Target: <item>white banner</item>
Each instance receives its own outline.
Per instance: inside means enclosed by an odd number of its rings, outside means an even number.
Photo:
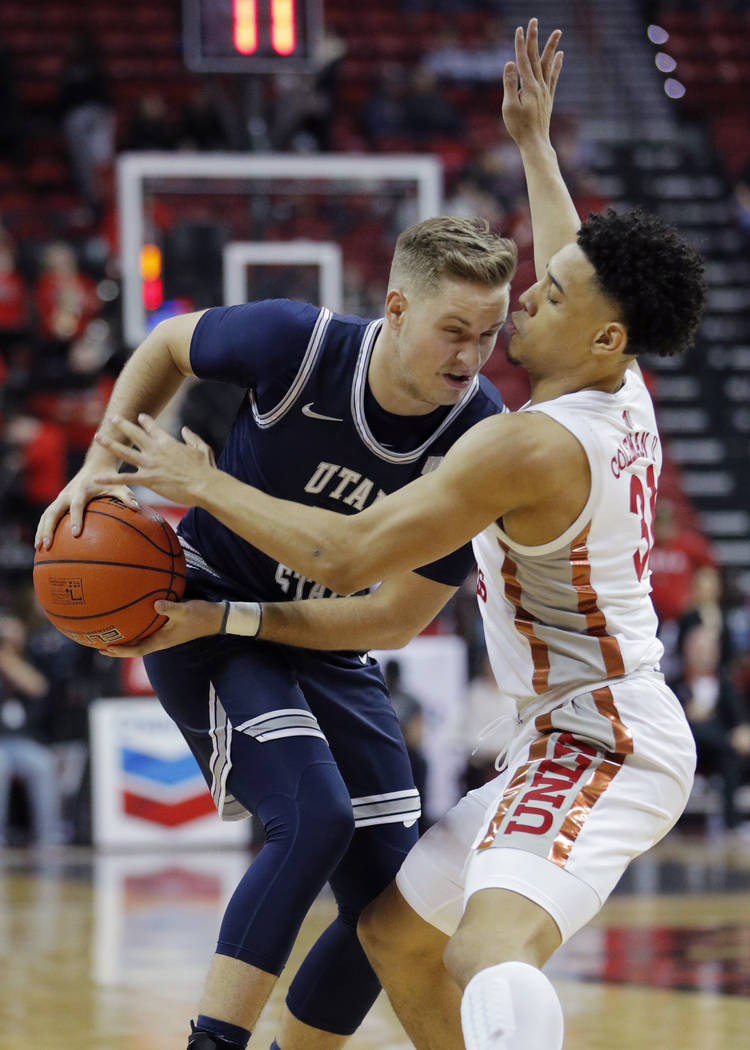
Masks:
[[[241,846],[249,843],[251,834],[250,820],[227,823],[220,821],[198,765],[179,731],[155,698],[114,698],[94,701],[90,711],[93,826],[93,843],[99,847],[216,845]]]

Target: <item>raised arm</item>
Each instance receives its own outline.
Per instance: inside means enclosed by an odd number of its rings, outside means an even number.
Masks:
[[[516,62],[507,62],[504,71],[502,112],[506,128],[520,149],[527,185],[532,222],[535,266],[538,279],[542,277],[551,256],[565,244],[575,239],[580,221],[572,199],[563,179],[550,137],[550,123],[556,86],[562,66],[563,52],[556,51],[562,32],[556,29],[550,36],[540,56],[538,40],[538,20],[532,17],[525,35],[522,27],[516,28],[515,39]]]
[[[162,322],[153,329],[128,359],[115,384],[99,431],[106,434],[110,429],[112,416],[135,420],[141,411],[156,415],[167,405],[186,376],[192,374],[189,357],[192,335],[202,311],[173,317]],[[95,441],[91,445],[81,468],[42,515],[37,527],[35,546],[50,545],[57,522],[69,508],[71,516],[71,526],[74,533],[80,531],[86,504],[97,496],[107,494],[115,496],[127,504],[135,506],[136,502],[131,490],[121,481],[104,487],[93,480],[100,473],[116,468],[118,459],[101,444]]]

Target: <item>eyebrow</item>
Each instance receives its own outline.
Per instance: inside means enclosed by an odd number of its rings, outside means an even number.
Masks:
[[[450,321],[454,321],[465,327],[470,327],[471,323],[458,315],[446,315],[440,318],[440,322],[445,323]],[[486,331],[491,331],[494,329],[500,330],[506,321],[501,321],[491,326]]]
[[[551,283],[558,289],[560,293],[564,295],[566,294],[564,289],[560,283],[553,275],[549,269],[547,269],[547,275]]]

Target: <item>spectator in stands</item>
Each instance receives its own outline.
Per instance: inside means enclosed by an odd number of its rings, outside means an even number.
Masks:
[[[60,844],[64,839],[61,818],[61,803],[54,752],[42,741],[49,685],[47,677],[30,663],[24,651],[26,639],[25,627],[19,618],[3,612],[0,616],[0,844],[7,845],[11,783],[15,777],[22,779],[28,800],[34,841],[41,846]]]
[[[705,537],[697,530],[681,523],[678,508],[669,500],[663,497],[657,502],[654,525],[654,545],[649,562],[651,573],[652,599],[660,622],[677,622],[686,611],[691,600],[691,590],[694,573],[700,566],[716,566],[715,558]]]
[[[73,642],[52,625],[42,611],[30,582],[19,589],[13,603],[14,610],[27,628],[25,654],[29,662],[44,674],[49,686],[45,719],[45,733],[58,758],[64,821],[76,843],[89,843],[91,835],[90,796],[88,778],[88,713],[91,702],[96,698],[122,695],[121,667],[116,667],[96,650]]]
[[[404,687],[401,676],[401,663],[396,659],[388,659],[383,666],[384,677],[391,701],[400,725],[406,746],[416,787],[422,801],[422,815],[419,821],[420,833],[430,826],[430,821],[426,811],[426,787],[428,772],[428,765],[423,749],[424,716],[422,705],[415,695]]]
[[[678,622],[677,645],[681,659],[686,638],[694,627],[700,625],[714,632],[719,641],[719,658],[722,669],[731,671],[737,654],[728,616],[729,611],[724,600],[724,589],[721,571],[714,565],[703,565],[696,568],[693,573],[690,590],[690,598],[684,611]]]
[[[115,137],[115,116],[108,79],[100,61],[100,49],[90,32],[82,29],[73,36],[67,52],[61,76],[59,110],[67,143],[72,175],[78,192],[98,221],[101,204],[100,180],[104,172],[110,168],[114,157]]]
[[[684,708],[696,742],[699,771],[716,774],[721,778],[722,814],[723,829],[734,831],[741,822],[736,806],[736,792],[742,781],[743,768],[750,756],[750,720],[728,675],[721,665],[719,632],[714,625],[695,623],[685,634],[682,647],[682,675],[672,686]]]
[[[176,135],[169,118],[167,105],[163,95],[154,89],[142,94],[137,101],[135,110],[128,126],[124,142],[124,149],[135,151],[167,151],[173,149],[176,143]]]

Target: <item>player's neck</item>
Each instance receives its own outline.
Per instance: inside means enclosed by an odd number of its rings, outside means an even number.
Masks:
[[[607,393],[615,393],[622,387],[625,381],[624,372],[619,372],[596,378],[582,375],[553,376],[541,377],[537,379],[530,377],[531,394],[529,403],[534,404],[550,401],[567,394],[585,390],[600,391]]]

